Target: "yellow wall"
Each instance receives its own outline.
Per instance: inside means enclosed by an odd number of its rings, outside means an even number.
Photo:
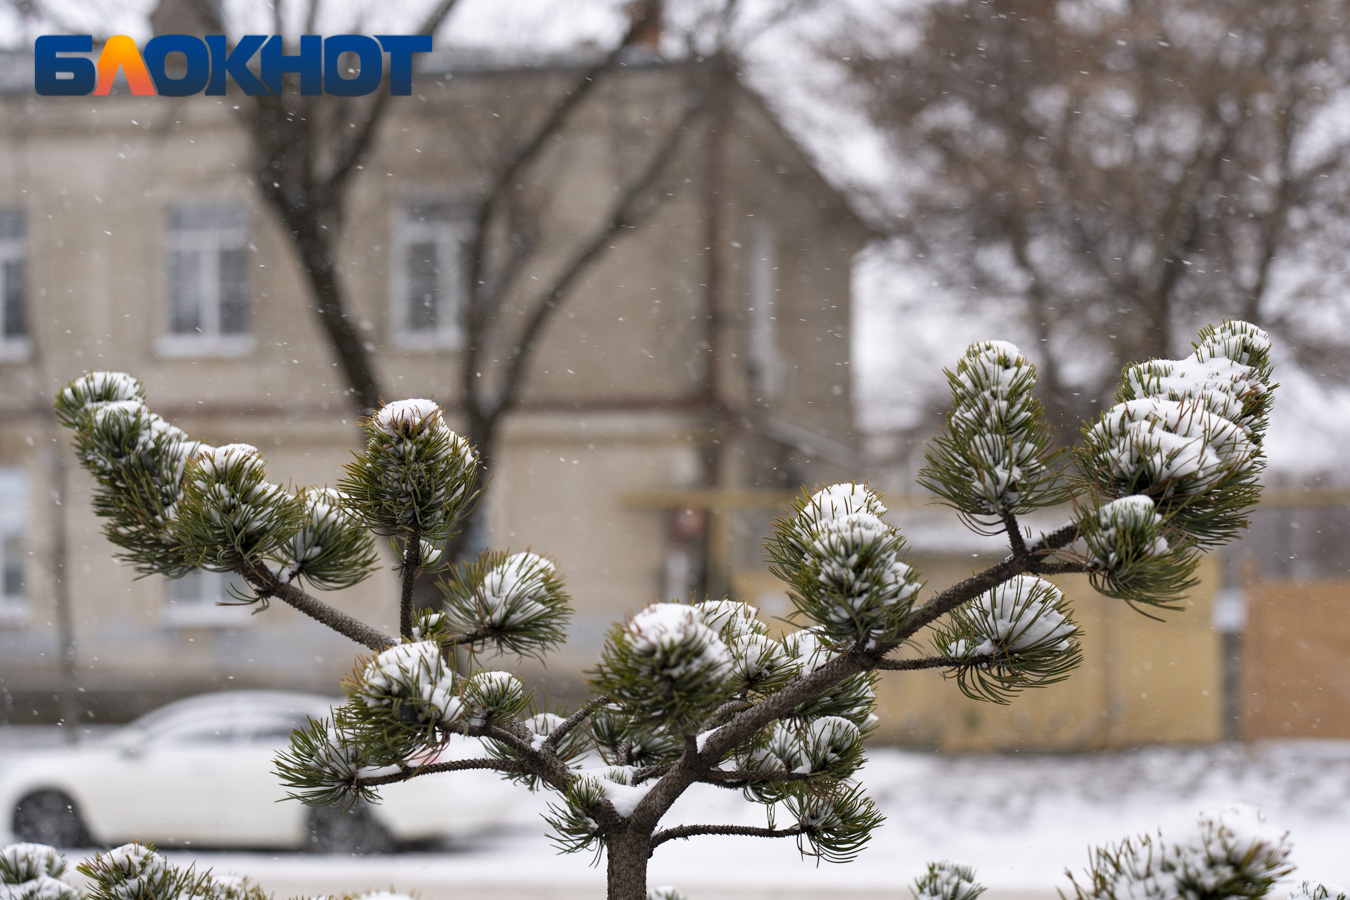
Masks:
[[[1244,635],[1242,678],[1244,735],[1248,739],[1298,737],[1350,738],[1350,671],[1346,664],[1350,654],[1350,619],[1344,612],[1350,592],[1350,579],[1259,582],[1248,587],[1248,620]]]
[[[971,700],[937,671],[884,672],[878,688],[878,741],[953,750],[1049,749],[1068,750],[1154,743],[1193,743],[1221,737],[1220,641],[1210,624],[1211,599],[1218,586],[1217,562],[1207,558],[1199,571],[1200,582],[1183,611],[1162,613],[1164,623],[1148,619],[1119,602],[1098,596],[1084,576],[1056,579],[1069,598],[1082,633],[1083,665],[1064,682],[1024,692],[1006,706]],[[768,574],[745,571],[735,581],[737,597],[758,606],[765,618],[790,612],[782,585]],[[974,572],[970,557],[915,555],[912,560],[924,574],[931,594]],[[925,633],[918,648],[903,655],[927,655],[931,644]]]

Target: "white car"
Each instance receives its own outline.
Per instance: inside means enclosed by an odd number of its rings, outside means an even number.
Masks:
[[[307,717],[324,718],[338,701],[315,695],[269,691],[241,691],[202,695],[172,703],[148,714],[104,739],[80,745],[56,747],[0,760],[0,809],[11,811],[0,824],[0,845],[14,839],[64,847],[111,845],[135,839],[161,845],[291,848],[328,852],[380,852],[398,844],[467,836],[503,823],[516,790],[490,770],[434,774],[379,788],[381,804],[357,806],[342,816],[289,799],[273,770],[276,753],[287,746],[292,729],[305,725]],[[479,741],[457,737],[441,758],[487,756]]]

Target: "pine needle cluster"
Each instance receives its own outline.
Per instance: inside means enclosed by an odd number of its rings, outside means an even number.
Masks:
[[[273,900],[270,896],[246,878],[215,874],[209,870],[199,872],[194,865],[184,867],[174,864],[148,844],[129,843],[95,855],[76,867],[84,883],[74,884],[66,880],[68,864],[65,855],[50,847],[21,843],[0,847],[0,896],[8,900]],[[311,900],[413,900],[408,896],[382,892],[366,892]]]
[[[915,900],[975,900],[987,889],[976,881],[973,868],[946,861],[928,863],[925,874],[916,879],[912,892]]]
[[[1269,336],[1247,323],[1230,321],[1202,331],[1191,355],[1181,360],[1152,361],[1127,367],[1114,405],[1086,432],[1078,456],[1078,468],[1089,487],[1107,501],[1142,494],[1153,500],[1171,532],[1200,548],[1213,547],[1232,540],[1247,524],[1247,515],[1260,496],[1258,478],[1265,465],[1260,445],[1268,420],[1272,392]]]
[[[147,409],[142,383],[125,373],[93,372],[77,379],[56,395],[54,407],[59,420],[74,431],[76,457],[97,482],[93,503],[94,511],[105,520],[105,534],[120,551],[117,557],[133,566],[138,573],[180,577],[195,568],[194,554],[170,532],[185,466],[197,453],[210,448],[194,440]]]
[[[389,403],[363,423],[367,446],[346,469],[346,475],[338,484],[352,513],[376,534],[397,537],[413,534],[419,539],[434,543],[450,537],[476,498],[477,458],[467,441],[447,428],[441,408],[431,401],[418,399]]]
[[[445,598],[444,610],[448,627],[471,638],[464,644],[471,652],[480,647],[492,647],[499,653],[540,658],[564,642],[571,613],[571,599],[553,562],[532,552],[510,553],[489,550],[480,555],[478,559],[452,571],[437,585]]]
[[[877,493],[858,484],[836,484],[811,495],[804,493],[796,502],[789,516],[776,520],[767,547],[771,571],[787,584],[796,612],[816,625],[825,639],[844,644],[859,643],[890,644],[905,627],[922,585],[917,572],[903,560],[904,540],[898,530],[881,520],[886,511]]]
[[[1017,515],[1066,501],[1068,495],[1060,477],[1061,455],[1051,449],[1055,440],[1040,403],[1032,394],[1036,381],[1036,367],[1012,344],[1000,341],[972,343],[954,371],[945,371],[954,401],[945,429],[935,437],[926,455],[927,465],[919,474],[919,482],[974,524],[1000,523],[1005,515]]]
[[[1022,575],[984,593],[968,605],[953,611],[944,624],[934,627],[934,641],[940,656],[949,662],[963,695],[1005,705],[1019,690],[1062,682],[1082,660],[1078,628],[1073,622],[1064,594],[1054,585],[1037,577]]]

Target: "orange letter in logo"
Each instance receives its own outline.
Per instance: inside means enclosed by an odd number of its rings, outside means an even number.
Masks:
[[[153,95],[157,93],[145,63],[131,37],[124,35],[116,35],[109,38],[102,49],[97,65],[98,80],[93,96],[109,95],[118,69],[122,68],[132,95]]]

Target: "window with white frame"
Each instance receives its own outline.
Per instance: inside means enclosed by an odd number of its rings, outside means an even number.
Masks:
[[[29,500],[27,472],[21,467],[0,467],[0,622],[22,620],[27,611],[26,571],[27,563],[27,541]]]
[[[213,204],[182,204],[171,207],[167,215],[165,246],[167,312],[165,343],[169,352],[241,352],[251,347],[248,276],[249,258],[249,217],[247,208],[239,204],[217,203]]]
[[[0,358],[26,355],[29,348],[29,326],[27,312],[27,248],[25,215],[21,211],[0,209]]]
[[[252,596],[242,578],[236,574],[221,574],[195,570],[182,577],[165,580],[165,595],[164,618],[169,625],[186,626],[233,626],[249,624],[255,607],[243,604],[239,598]]]
[[[468,209],[462,204],[437,201],[408,203],[400,210],[396,225],[393,273],[393,334],[399,345],[415,348],[441,348],[458,346],[462,341],[462,311],[467,287],[466,256],[472,230]]]

